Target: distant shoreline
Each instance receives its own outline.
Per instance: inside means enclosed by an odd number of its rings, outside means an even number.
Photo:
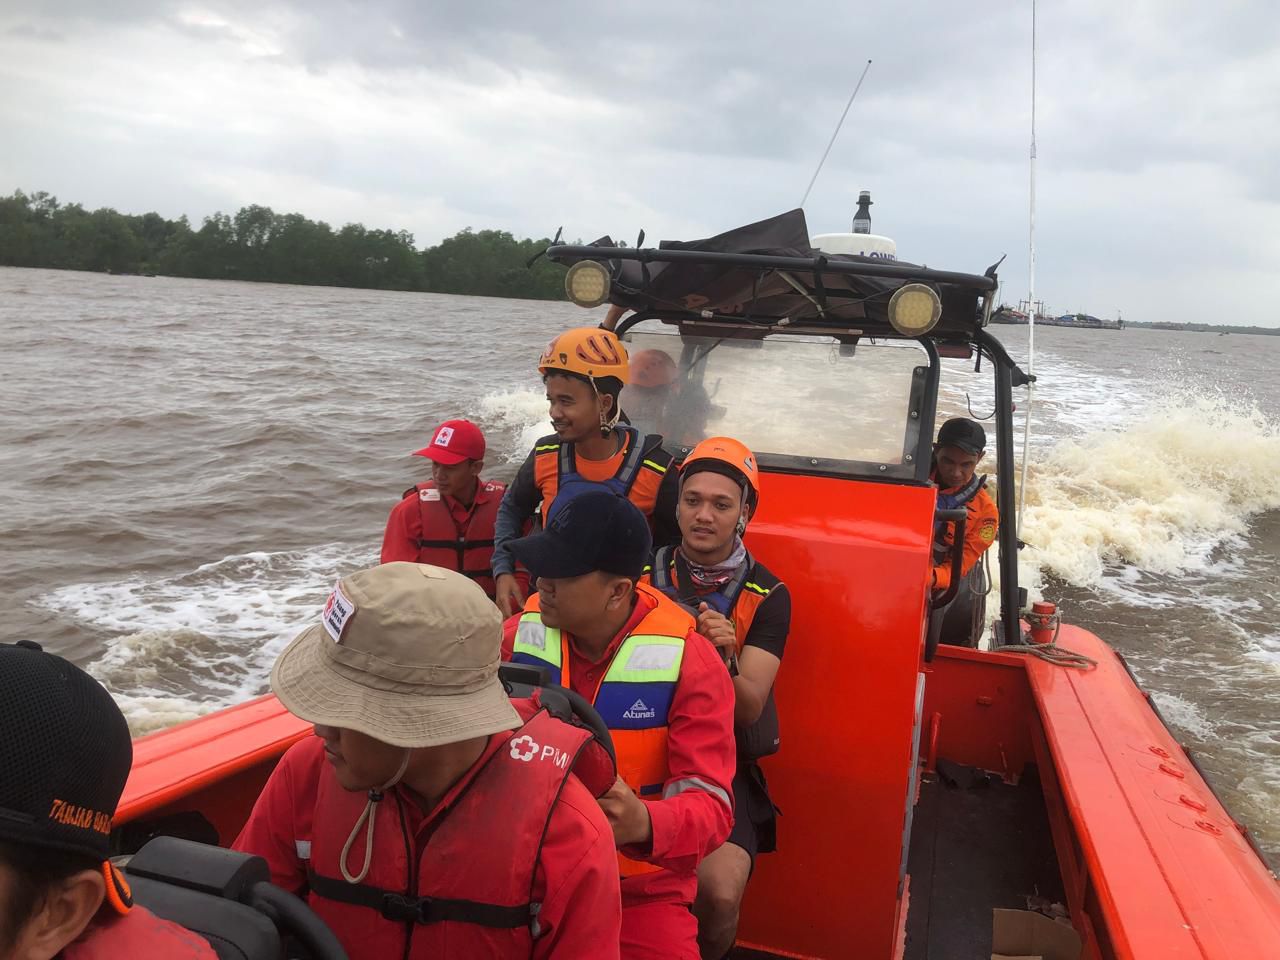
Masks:
[[[122,214],[108,207],[90,211],[75,203],[65,204],[44,191],[27,194],[20,190],[0,199],[0,265],[129,275],[234,280],[337,287],[443,293],[521,299],[564,301],[564,267],[541,257],[551,239],[517,239],[510,232],[467,228],[433,246],[417,249],[412,233],[349,223],[337,229],[297,213],[280,214],[267,207],[252,204],[231,215],[215,212],[194,229],[185,215],[171,221],[156,213]]]
[[[1125,320],[1123,328],[1037,322],[1037,327],[1049,327],[1079,330],[1090,332],[1120,333],[1130,329],[1153,330],[1169,332],[1182,332],[1274,336],[1280,336],[1280,328],[1196,323],[1144,322]],[[993,321],[993,325],[1015,327],[1027,327],[1027,323],[1023,322]]]

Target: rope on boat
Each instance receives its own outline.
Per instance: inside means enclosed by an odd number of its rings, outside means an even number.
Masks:
[[[1086,655],[1058,645],[1058,638],[1061,626],[1060,610],[1054,614],[1055,626],[1053,637],[1049,643],[1025,643],[1006,645],[997,648],[999,652],[1023,653],[1040,658],[1053,665],[1084,670],[1090,670],[1096,668],[1098,661]]]
[[[1097,661],[1089,656],[1059,646],[1054,642],[1046,644],[1022,644],[1006,645],[996,648],[998,652],[1025,653],[1038,657],[1054,665],[1085,670],[1095,669]]]

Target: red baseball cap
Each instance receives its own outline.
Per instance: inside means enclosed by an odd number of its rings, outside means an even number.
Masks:
[[[446,465],[452,465],[467,460],[481,460],[484,456],[486,447],[483,434],[475,424],[467,420],[459,419],[445,421],[434,430],[431,441],[425,448],[414,452],[414,456],[421,456]]]

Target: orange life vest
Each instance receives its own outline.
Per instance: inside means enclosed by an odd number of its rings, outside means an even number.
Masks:
[[[436,828],[415,863],[398,804],[405,802],[393,791],[374,806],[374,844],[368,873],[359,885],[346,882],[339,865],[343,846],[365,807],[367,794],[343,790],[326,764],[317,786],[315,831],[310,843],[309,903],[353,956],[398,957],[426,960],[447,956],[530,956],[537,933],[538,904],[531,902],[534,878],[551,812],[580,751],[593,739],[588,731],[552,717],[544,708],[533,715],[486,762]],[[364,833],[352,847],[347,870],[356,871],[365,853]]]
[[[761,604],[781,582],[748,554],[745,562],[730,580],[718,590],[703,594],[696,593],[687,583],[688,574],[679,572],[684,563],[674,547],[666,546],[658,550],[642,581],[650,583],[685,609],[695,613],[700,602],[705,602],[728,618],[734,626],[737,653],[741,655],[748,634]],[[734,725],[739,761],[755,761],[776,753],[780,745],[779,720],[772,686],[759,717],[749,726]],[[679,583],[686,580],[683,589]]]
[[[459,525],[433,481],[425,481],[405,491],[403,498],[416,496],[418,500],[422,532],[417,544],[419,551],[417,562],[439,566],[458,571],[474,580],[492,599],[495,595],[495,584],[490,565],[493,552],[495,524],[505,485],[497,481],[479,481],[477,497],[466,526]]]
[[[622,461],[613,476],[601,481],[586,480],[579,472],[573,443],[561,442],[556,435],[539,438],[534,449],[534,480],[542,496],[541,513],[543,525],[547,525],[554,510],[568,500],[585,492],[601,489],[629,498],[646,517],[652,516],[661,482],[672,462],[671,455],[663,449],[658,438],[642,434],[633,427],[618,426],[624,437]]]
[[[591,701],[610,731],[616,751],[618,775],[640,797],[662,797],[669,776],[668,753],[668,715],[683,661],[685,638],[695,622],[685,611],[648,585],[636,587],[655,602],[654,606],[616,649]],[[558,629],[544,626],[537,593],[530,597],[521,616],[510,661],[545,667],[553,682],[569,688],[569,637]],[[623,878],[660,870],[656,866],[619,854],[619,869]]]
[[[681,606],[696,615],[698,602],[706,602],[734,623],[737,653],[741,654],[747,636],[759,607],[780,581],[748,554],[746,562],[722,588],[709,594],[697,594],[691,588],[681,591],[678,573],[678,556],[675,547],[665,546],[658,549],[650,566],[646,568],[642,582],[650,584]]]

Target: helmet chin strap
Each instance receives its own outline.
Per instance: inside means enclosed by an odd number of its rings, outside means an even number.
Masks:
[[[620,406],[615,399],[613,412],[611,417],[606,419],[602,409],[600,415],[600,431],[603,438],[609,436],[620,419]],[[598,404],[601,404],[602,398],[593,375],[588,374],[588,381],[592,389]]]
[[[376,806],[383,798],[384,793],[398,784],[406,772],[412,752],[406,748],[400,765],[394,776],[379,788],[369,790],[367,803],[342,849],[340,860],[340,869],[345,880],[350,884],[357,884],[363,881],[371,866],[376,815]],[[358,874],[352,876],[347,867],[348,854],[360,831],[367,821],[367,827],[364,863]]]

